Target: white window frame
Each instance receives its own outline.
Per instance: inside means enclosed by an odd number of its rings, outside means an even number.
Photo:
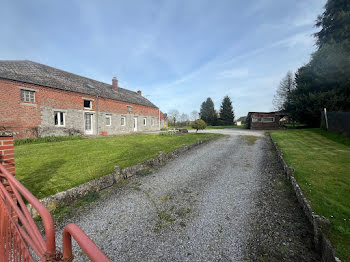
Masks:
[[[147,126],[147,118],[143,118],[143,125],[146,126]]]
[[[92,100],[87,99],[83,99],[84,107],[84,109],[92,109]],[[90,107],[85,107],[85,101],[88,101],[90,103]]]
[[[111,115],[106,115],[106,121],[106,126],[111,126],[112,124],[112,119]],[[109,119],[109,123],[108,125],[107,122],[108,123],[107,120],[108,119]]]
[[[126,126],[126,117],[124,116],[121,117],[121,122],[121,126]],[[122,121],[123,118],[124,120],[125,121]],[[123,124],[122,122],[123,122],[124,122]]]
[[[65,127],[65,122],[66,122],[65,120],[66,116],[66,112],[60,111],[54,111],[54,125],[57,127]],[[55,117],[57,113],[57,125],[55,122]],[[61,124],[61,116],[63,116],[63,124]]]
[[[35,91],[33,90],[21,89],[21,101],[25,102],[34,103],[35,103]]]
[[[151,121],[151,125],[154,126],[155,122],[155,120],[152,116]]]
[[[132,106],[131,105],[127,105],[127,109],[129,112],[132,111]]]
[[[273,117],[263,117],[262,120],[262,122],[267,123],[271,123],[275,122],[275,118]]]

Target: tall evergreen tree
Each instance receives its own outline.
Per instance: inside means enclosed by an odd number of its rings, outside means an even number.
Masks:
[[[293,118],[309,125],[317,127],[320,123],[320,117],[322,109],[326,107],[330,111],[350,111],[350,32],[350,0],[328,0],[325,6],[325,12],[317,19],[316,26],[322,28],[319,32],[315,34],[318,49],[312,56],[310,62],[303,67],[299,68],[295,76],[296,87],[290,94],[285,107],[291,114]]]
[[[214,104],[211,98],[209,97],[208,96],[207,100],[202,103],[200,110],[200,118],[204,121],[209,125],[211,125],[215,124],[217,118],[216,113],[214,108]]]
[[[323,14],[317,17],[316,26],[322,29],[318,32],[314,34],[317,39],[317,46],[320,48],[327,44],[346,42],[349,44],[350,38],[350,0],[328,0],[325,6],[325,10]]]
[[[223,125],[232,125],[234,120],[234,114],[231,99],[227,96],[225,96],[222,102],[220,109],[220,119]]]

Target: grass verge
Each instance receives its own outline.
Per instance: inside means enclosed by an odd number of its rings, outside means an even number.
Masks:
[[[302,130],[288,130],[270,131],[273,140],[277,142],[279,148],[283,151],[285,160],[288,165],[295,168],[295,177],[313,209],[318,214],[327,217],[332,223],[332,230],[329,237],[342,261],[346,262],[350,262],[350,156],[350,139],[342,136],[319,129],[306,129]]]
[[[52,216],[54,217],[54,221],[57,223],[61,223],[66,217],[71,216],[76,213],[79,208],[86,205],[91,204],[98,200],[100,198],[100,194],[97,192],[91,191],[85,196],[81,199],[72,203],[72,204],[68,205],[64,205],[56,207],[55,209],[51,211]],[[34,219],[37,221],[41,221],[41,218],[42,217],[38,216]]]
[[[84,139],[83,137],[79,136],[48,136],[50,137],[33,138],[17,139],[14,141],[14,145],[33,144],[45,143],[50,142],[60,142],[64,141],[77,140]]]
[[[131,135],[85,139],[77,139],[52,143],[53,142],[39,143],[28,143],[15,146],[16,170],[16,178],[39,199],[68,189],[96,178],[112,173],[115,165],[119,165],[122,169],[136,164],[157,156],[159,151],[166,153],[180,148],[183,144],[187,145],[195,143],[198,139],[213,138],[220,137],[216,134],[190,134],[171,136],[160,136],[156,134],[136,134]]]

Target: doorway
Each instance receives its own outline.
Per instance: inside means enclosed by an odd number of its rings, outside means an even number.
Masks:
[[[135,117],[133,123],[134,123],[133,126],[133,131],[136,132],[137,130],[137,120],[139,119]]]
[[[85,113],[84,115],[84,119],[85,133],[86,135],[90,135],[93,134],[92,119],[93,114],[91,113]]]

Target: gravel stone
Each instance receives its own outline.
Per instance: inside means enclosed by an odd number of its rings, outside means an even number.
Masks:
[[[210,130],[210,132],[218,132],[230,135],[192,149],[148,175],[131,177],[124,186],[112,188],[92,205],[79,211],[72,217],[65,219],[58,227],[57,237],[61,238],[62,227],[68,223],[77,223],[112,261],[318,261],[318,256],[312,249],[310,226],[299,207],[288,183],[284,178],[283,171],[274,154],[270,140],[260,131],[238,130]],[[88,261],[75,244],[74,247],[75,261]],[[250,143],[241,135],[245,134],[259,136],[254,144]]]

